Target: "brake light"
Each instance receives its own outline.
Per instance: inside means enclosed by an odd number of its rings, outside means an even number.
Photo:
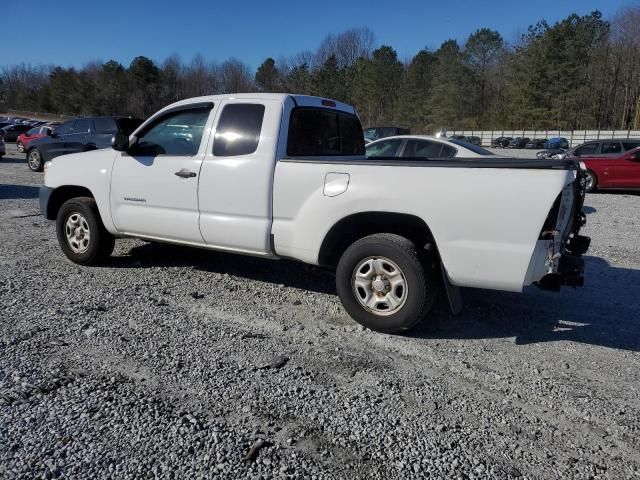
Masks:
[[[336,103],[335,102],[331,100],[323,99],[321,103],[322,103],[323,106],[336,107]]]

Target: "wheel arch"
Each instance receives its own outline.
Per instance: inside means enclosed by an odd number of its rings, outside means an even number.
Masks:
[[[352,214],[343,218],[333,225],[323,239],[318,256],[318,263],[323,266],[334,268],[345,250],[353,243],[359,239],[375,233],[394,233],[409,239],[419,248],[437,250],[436,242],[430,228],[422,218],[411,214],[392,212],[369,211]]]
[[[79,197],[85,197],[96,198],[88,188],[74,185],[65,185],[56,188],[52,193],[47,204],[46,213],[46,218],[53,221],[56,217],[61,206],[69,199]]]

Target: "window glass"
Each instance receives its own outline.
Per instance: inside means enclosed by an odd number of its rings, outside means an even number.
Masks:
[[[366,152],[367,158],[374,158],[395,157],[403,141],[402,139],[393,139],[391,140],[387,140],[381,141],[371,144],[366,147]]]
[[[379,136],[378,132],[376,128],[367,128],[369,129],[365,129],[363,133],[365,138],[373,141],[379,138]]]
[[[104,134],[113,134],[117,132],[117,128],[115,122],[112,118],[106,117],[99,117],[93,119],[94,127],[97,133]]]
[[[479,146],[468,142],[459,141],[455,140],[449,140],[450,142],[463,147],[474,152],[481,155],[494,155],[494,153]],[[454,154],[449,156],[450,155],[444,155],[442,156],[447,158],[455,156],[455,151]]]
[[[288,156],[316,156],[365,155],[365,150],[363,133],[360,122],[356,115],[334,110],[320,108],[298,107],[291,112],[288,136],[287,152]]]
[[[588,143],[580,147],[575,150],[575,155],[578,156],[590,155],[597,154],[598,152],[598,148],[599,144],[597,143]]]
[[[146,156],[168,155],[177,156],[192,156],[197,154],[202,138],[203,133],[210,111],[210,107],[206,107],[167,113],[158,119],[150,126],[146,128],[140,134],[136,143],[129,152],[133,155]]]
[[[628,141],[626,142],[622,142],[623,148],[625,151],[633,149],[638,147],[639,145],[640,147],[640,141]]]
[[[73,133],[87,133],[90,131],[90,127],[91,121],[88,119],[79,119],[81,120],[76,120],[73,126]]]
[[[55,129],[55,133],[59,135],[65,135],[71,133],[71,131],[74,121],[69,121],[71,122],[65,122],[60,125]]]
[[[30,136],[33,135],[39,134],[41,130],[39,127],[37,128],[33,128],[27,131],[26,134]]]
[[[443,144],[426,140],[418,140],[414,139],[408,141],[406,146],[402,155],[403,158],[440,158]]]
[[[621,153],[622,151],[622,145],[618,142],[605,142],[602,144],[601,153],[604,154],[612,154]]]
[[[213,152],[215,156],[234,156],[250,154],[256,151],[259,141],[265,109],[264,105],[256,104],[229,104],[224,107],[217,125],[214,142]]]

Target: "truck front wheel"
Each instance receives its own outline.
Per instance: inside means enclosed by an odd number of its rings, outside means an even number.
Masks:
[[[359,323],[367,328],[384,333],[397,333],[409,330],[425,318],[432,306],[436,295],[436,286],[432,273],[421,260],[417,247],[410,240],[398,235],[385,233],[372,235],[362,238],[348,247],[340,259],[336,272],[336,284],[338,294],[347,312]]]
[[[57,215],[56,221],[57,237],[61,248],[67,257],[75,263],[83,265],[96,265],[108,257],[114,249],[115,239],[105,228],[101,220],[95,200],[89,197],[78,197],[66,201],[61,207]]]

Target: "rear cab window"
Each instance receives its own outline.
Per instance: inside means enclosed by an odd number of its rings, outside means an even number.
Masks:
[[[337,110],[315,107],[296,107],[291,111],[287,143],[287,155],[291,157],[300,156],[365,156],[365,149],[363,132],[360,121],[356,115]]]

